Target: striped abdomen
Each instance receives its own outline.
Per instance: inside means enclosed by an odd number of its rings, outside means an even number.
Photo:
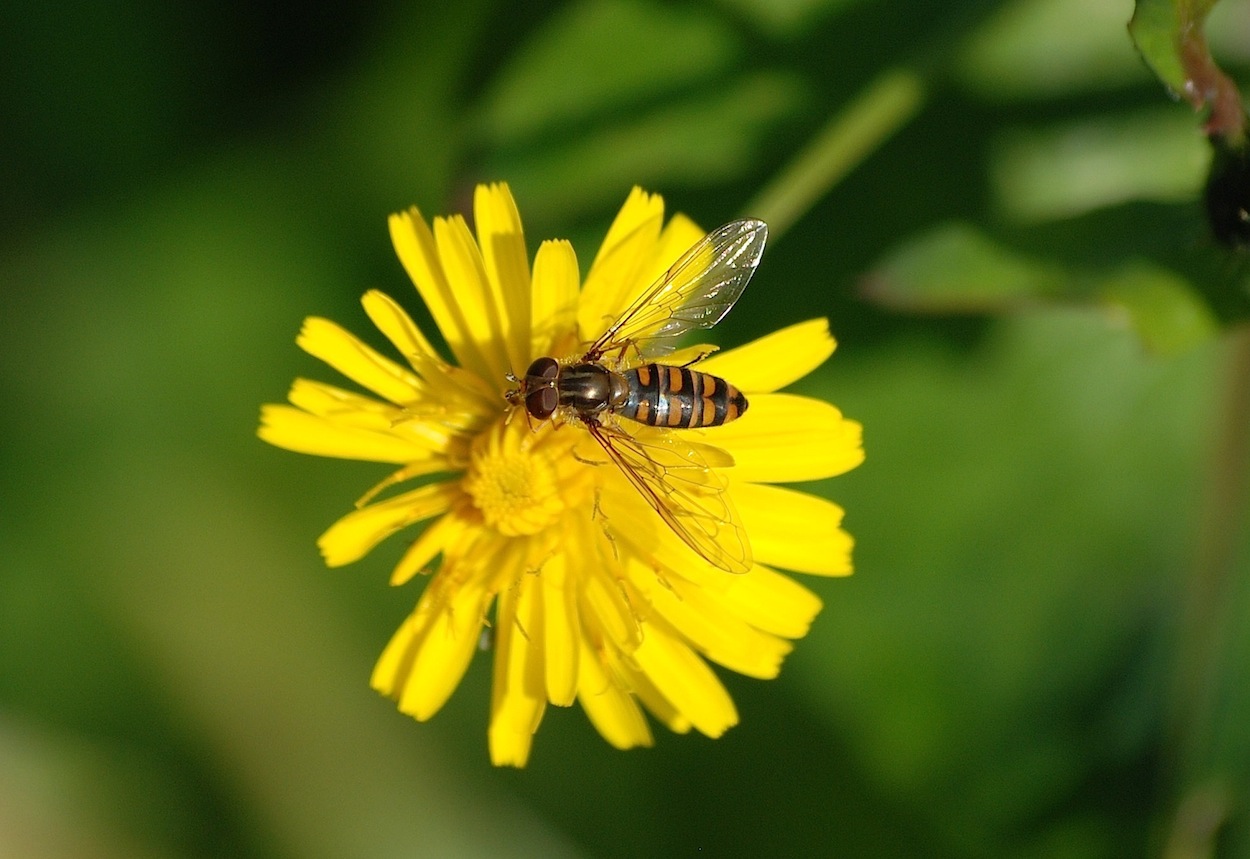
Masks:
[[[656,364],[646,364],[627,371],[623,374],[629,389],[628,400],[615,410],[617,414],[648,425],[677,428],[695,428],[721,425],[740,416],[747,408],[747,400],[739,390],[721,378],[686,368]]]

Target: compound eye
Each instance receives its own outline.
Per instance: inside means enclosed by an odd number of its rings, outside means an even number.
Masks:
[[[542,357],[535,360],[529,367],[526,374],[528,380],[534,385],[540,385],[554,381],[559,376],[559,363],[552,357]]]
[[[526,397],[526,408],[530,415],[536,419],[543,420],[551,417],[558,404],[558,393],[554,387],[545,387],[531,391]]]

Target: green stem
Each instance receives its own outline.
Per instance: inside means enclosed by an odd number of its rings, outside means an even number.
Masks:
[[[1219,697],[1230,666],[1231,631],[1236,617],[1237,554],[1243,538],[1247,516],[1247,478],[1250,473],[1250,327],[1243,326],[1232,333],[1224,400],[1207,482],[1194,566],[1184,588],[1172,689],[1170,736],[1173,812],[1164,855],[1170,859],[1191,859],[1213,855],[1216,837],[1233,810],[1228,782],[1233,773],[1214,758]]]
[[[773,239],[782,234],[853,168],[860,163],[917,114],[924,102],[925,88],[921,77],[912,70],[901,68],[886,71],[869,84],[850,104],[833,116],[815,138],[746,208],[746,213],[767,221]]]

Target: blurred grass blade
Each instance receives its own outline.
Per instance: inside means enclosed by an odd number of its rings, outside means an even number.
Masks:
[[[940,226],[898,247],[868,274],[863,282],[863,291],[869,299],[897,309],[924,313],[993,312],[1059,293],[1064,287],[1066,273],[1058,266],[1031,259],[1002,247],[972,225],[954,221]]]
[[[924,101],[925,89],[920,76],[908,69],[892,69],[880,75],[850,104],[832,118],[806,149],[745,208],[744,213],[766,220],[774,239],[782,234],[853,168],[865,159],[918,113]]]
[[[1191,284],[1180,276],[1145,260],[1131,260],[1109,273],[1068,269],[1056,263],[1035,259],[1004,246],[970,224],[950,222],[901,245],[865,277],[862,289],[867,298],[885,306],[916,313],[1002,313],[1032,305],[1062,301],[1115,310],[1134,331],[1148,350],[1157,354],[1178,354],[1213,336],[1219,330],[1215,317]]]

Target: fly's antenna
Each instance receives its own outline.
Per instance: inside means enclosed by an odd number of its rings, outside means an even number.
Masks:
[[[517,386],[504,392],[503,397],[512,405],[516,405],[521,396],[523,385],[522,380],[510,369],[505,375],[505,380],[510,383]]]
[[[518,411],[524,413],[530,433],[538,432],[529,411],[525,404],[525,381],[516,376],[514,372],[510,370],[505,375],[505,379],[517,387],[504,392],[504,398],[512,407],[505,419],[509,424]]]

